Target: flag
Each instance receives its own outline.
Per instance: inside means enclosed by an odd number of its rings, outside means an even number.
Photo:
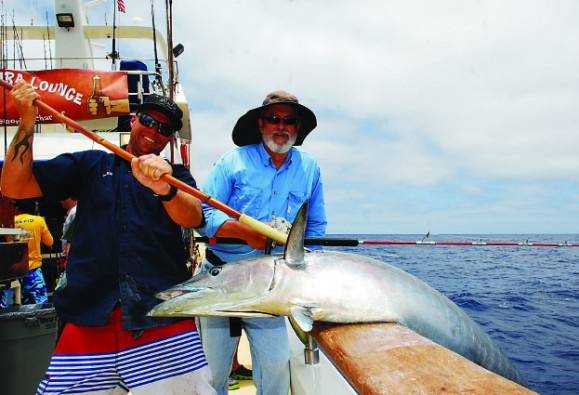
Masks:
[[[118,11],[124,13],[126,12],[125,3],[124,5],[124,0],[117,0]]]

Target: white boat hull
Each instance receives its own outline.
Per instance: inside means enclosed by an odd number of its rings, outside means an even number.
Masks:
[[[352,395],[357,393],[334,365],[325,355],[323,351],[319,350],[319,362],[316,364],[306,364],[304,354],[304,345],[296,335],[288,321],[286,325],[288,332],[290,355],[291,391],[291,395]]]

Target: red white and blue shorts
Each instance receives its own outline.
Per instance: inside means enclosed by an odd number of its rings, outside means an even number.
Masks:
[[[134,395],[160,395],[189,393],[194,394],[215,394],[212,384],[212,378],[193,319],[161,327],[146,329],[140,337],[135,338],[132,331],[122,331],[121,310],[117,308],[112,312],[108,325],[100,327],[89,327],[79,326],[69,323],[64,328],[52,357],[47,373],[37,389],[37,395],[69,394],[114,395],[126,394],[130,391]]]

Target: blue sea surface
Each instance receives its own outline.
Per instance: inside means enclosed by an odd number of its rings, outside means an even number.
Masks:
[[[532,390],[544,395],[579,394],[579,247],[497,246],[389,245],[362,245],[355,247],[325,247],[329,249],[364,255],[386,262],[407,271],[435,288],[465,310],[492,338],[519,369],[528,382]],[[437,241],[452,241],[523,242],[527,240],[531,243],[560,243],[579,244],[579,235],[501,235],[441,235],[431,236],[426,240]],[[334,237],[348,237],[360,240],[378,240],[411,241],[422,240],[425,235],[328,235]]]

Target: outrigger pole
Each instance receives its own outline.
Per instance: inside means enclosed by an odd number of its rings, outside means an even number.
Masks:
[[[234,209],[168,174],[165,174],[159,178],[184,192],[189,194],[205,202],[237,220],[245,224],[254,230],[282,244],[287,243],[287,235],[253,218]],[[130,162],[135,156],[105,139],[99,136],[85,127],[56,110],[39,99],[35,99],[34,105],[52,115],[62,123],[87,137],[108,149],[115,154]],[[12,85],[1,79],[0,80],[0,86],[9,91],[13,89]]]
[[[579,244],[568,243],[567,241],[561,243],[534,243],[527,240],[523,242],[486,242],[481,240],[472,242],[452,241],[442,241],[424,240],[410,241],[388,240],[360,240],[352,238],[327,237],[321,238],[310,238],[306,237],[303,242],[307,246],[332,246],[353,247],[361,245],[420,245],[433,246],[437,245],[444,246],[512,246],[516,247],[520,246],[531,247],[579,247]],[[244,240],[232,238],[209,238],[205,236],[195,237],[195,241],[211,244],[245,244]]]

